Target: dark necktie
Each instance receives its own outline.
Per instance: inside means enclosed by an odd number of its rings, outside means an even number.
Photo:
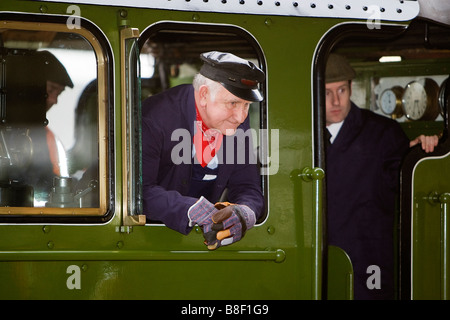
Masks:
[[[327,148],[330,144],[331,146],[331,140],[330,140],[332,136],[328,129],[326,127],[325,132],[325,140],[326,146]]]

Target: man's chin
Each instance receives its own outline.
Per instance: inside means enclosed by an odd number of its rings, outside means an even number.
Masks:
[[[227,129],[224,131],[222,131],[222,134],[226,136],[231,136],[235,134],[237,129]]]

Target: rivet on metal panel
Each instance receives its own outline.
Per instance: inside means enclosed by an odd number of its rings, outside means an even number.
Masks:
[[[277,249],[276,252],[276,257],[275,261],[276,263],[280,263],[284,261],[286,257],[286,255],[284,251],[280,249]]]
[[[121,9],[120,11],[119,9],[119,14],[121,18],[126,18],[128,14],[127,10]]]

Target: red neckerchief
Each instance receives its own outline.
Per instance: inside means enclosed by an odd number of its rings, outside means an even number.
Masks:
[[[196,158],[203,168],[210,162],[220,148],[222,142],[223,136],[218,130],[214,129],[210,129],[204,124],[196,105],[196,122],[195,120],[196,128],[195,133],[193,138],[193,142],[195,147],[196,153]]]

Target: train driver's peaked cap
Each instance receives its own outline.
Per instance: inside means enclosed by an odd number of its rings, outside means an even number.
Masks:
[[[350,65],[346,58],[340,55],[333,53],[332,52],[329,56],[326,67],[326,83],[330,83],[335,82],[350,80],[354,79],[356,77],[356,73],[354,69]]]
[[[249,101],[258,102],[263,100],[263,97],[258,89],[258,85],[264,81],[265,77],[265,73],[253,63],[229,53],[214,51],[203,53],[199,56],[204,63],[199,72],[204,76],[220,83],[231,93],[240,98]]]

